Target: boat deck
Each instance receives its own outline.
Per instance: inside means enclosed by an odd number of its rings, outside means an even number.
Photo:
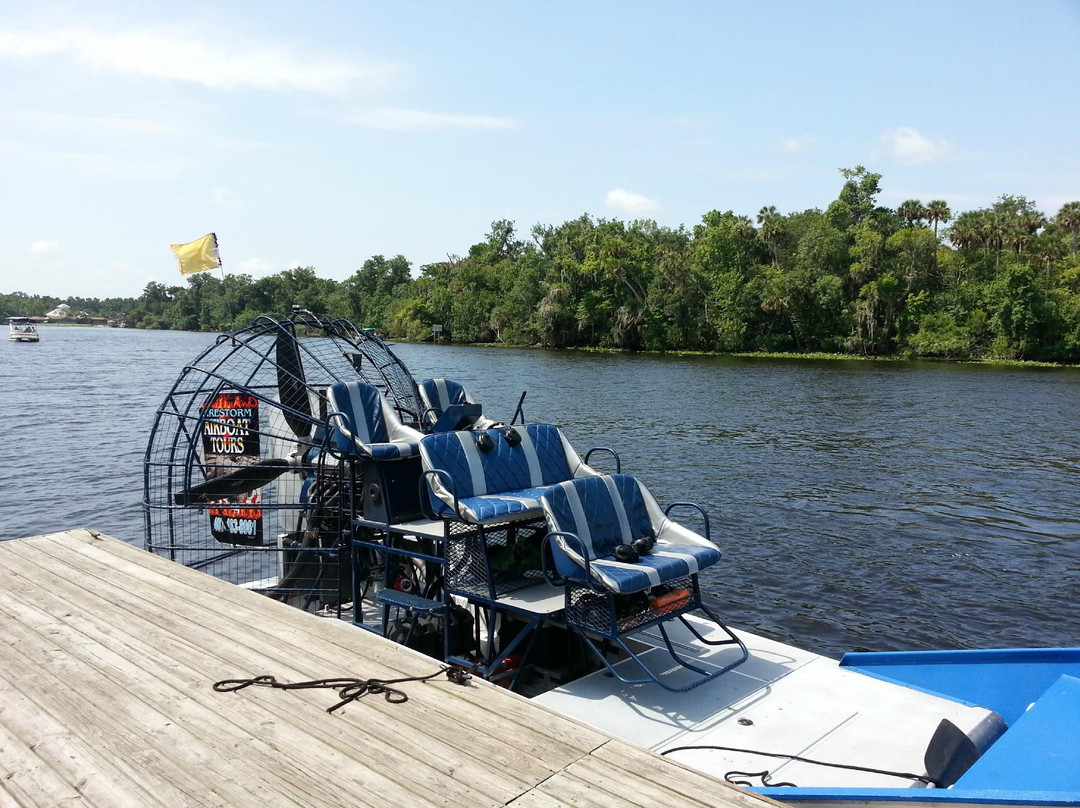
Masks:
[[[776,804],[656,755],[481,681],[459,687],[444,676],[400,685],[409,701],[397,705],[371,694],[329,715],[338,695],[326,690],[285,691],[253,687],[229,694],[211,688],[219,680],[268,675],[290,682],[330,677],[393,678],[428,675],[440,669],[436,661],[339,621],[319,618],[91,531],[78,530],[0,543],[0,807],[75,804],[90,806],[441,806],[552,808],[565,805],[722,806],[737,808]]]
[[[630,688],[603,674],[592,674],[536,697],[536,701],[618,737],[623,737],[707,773],[723,776],[727,771],[768,773],[768,782],[788,782],[804,787],[911,788],[921,790],[926,785],[907,774],[926,775],[925,751],[943,718],[974,738],[992,737],[1001,727],[1000,719],[989,711],[841,668],[836,661],[741,631],[750,659],[729,673],[685,693],[667,693],[655,688]],[[685,628],[675,623],[669,632],[680,653],[705,668],[722,666],[735,652],[732,648],[710,648],[694,642]],[[655,646],[641,655],[644,662],[659,673],[672,665],[655,627],[638,636],[639,641]],[[840,768],[785,757],[789,755],[862,769]],[[761,774],[739,778],[758,787],[766,785]],[[615,667],[630,677],[639,672],[626,661]],[[668,672],[670,680],[680,682],[690,675],[685,670]],[[710,625],[695,619],[699,630],[709,637]],[[719,631],[712,626],[711,633],[720,640]]]

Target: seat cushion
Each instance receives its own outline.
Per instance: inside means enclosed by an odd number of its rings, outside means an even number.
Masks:
[[[434,433],[451,431],[468,428],[477,423],[482,415],[482,406],[478,404],[452,404],[445,408],[442,413],[430,419],[432,421],[427,431]]]
[[[459,512],[440,500],[432,500],[439,504],[435,511],[440,518],[461,519],[477,524],[492,524],[500,522],[536,518],[541,514],[540,498],[545,488],[529,488],[495,494],[463,498],[458,500]]]
[[[419,452],[419,444],[406,441],[394,441],[393,442],[373,443],[363,446],[375,461],[393,460],[417,456]]]
[[[690,576],[720,560],[720,551],[713,546],[695,545],[662,545],[658,543],[651,554],[642,556],[638,562],[628,563],[615,561],[613,557],[607,556],[590,562],[590,571],[607,589],[620,594],[639,592],[655,586]],[[568,577],[585,582],[584,568],[579,567]]]

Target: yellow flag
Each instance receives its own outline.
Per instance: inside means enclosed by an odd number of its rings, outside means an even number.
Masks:
[[[170,247],[175,254],[179,263],[180,273],[185,274],[191,274],[222,267],[218,249],[216,233],[210,233],[205,236],[192,242],[181,244],[171,244]]]

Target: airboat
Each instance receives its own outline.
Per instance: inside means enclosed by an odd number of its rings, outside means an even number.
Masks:
[[[35,326],[32,320],[26,317],[11,317],[9,320],[9,329],[8,340],[16,342],[39,342],[40,338]]]
[[[415,379],[386,343],[372,330],[298,309],[223,335],[184,369],[157,412],[144,463],[145,540],[150,551],[311,612],[381,635],[680,762],[790,804],[1080,805],[1080,648],[850,653],[837,661],[728,626],[697,584],[700,572],[725,565],[706,512],[689,502],[662,506],[609,447],[580,453],[558,426],[525,420],[522,398],[509,421],[494,420],[462,385],[450,379]]]

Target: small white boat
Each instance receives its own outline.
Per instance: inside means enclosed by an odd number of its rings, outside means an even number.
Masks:
[[[9,320],[9,331],[8,340],[18,342],[38,342],[40,338],[35,326],[29,318],[23,317],[11,317]]]

